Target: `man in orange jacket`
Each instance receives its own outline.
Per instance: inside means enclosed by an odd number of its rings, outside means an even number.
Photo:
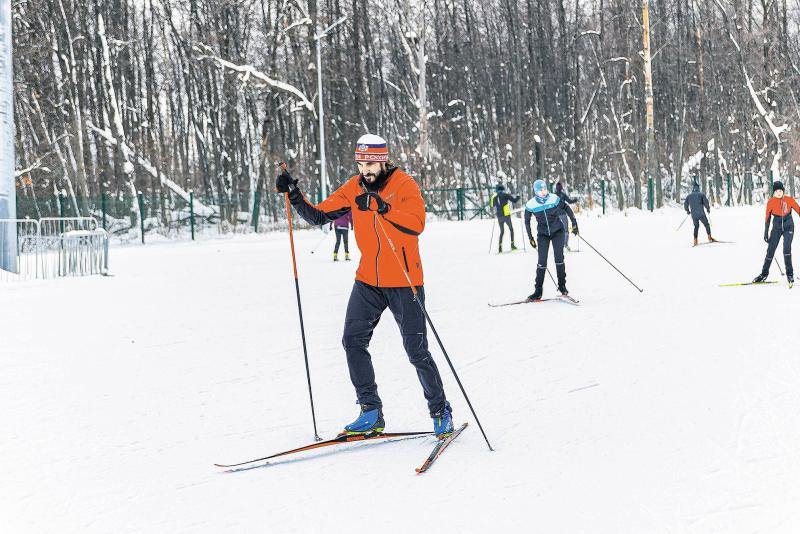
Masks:
[[[276,178],[276,190],[289,194],[291,204],[304,220],[313,225],[327,224],[348,212],[352,212],[354,234],[361,256],[347,309],[342,342],[346,353],[350,376],[361,408],[358,418],[344,428],[346,433],[367,434],[382,432],[385,424],[370,354],[367,349],[374,330],[384,310],[389,307],[400,328],[405,350],[418,375],[437,437],[449,435],[453,430],[451,407],[445,397],[441,376],[428,348],[425,317],[414,297],[409,284],[416,286],[418,298],[424,303],[423,274],[417,239],[425,227],[425,207],[419,187],[413,178],[389,162],[387,142],[377,135],[368,134],[361,137],[356,144],[355,155],[359,173],[352,177],[318,205],[313,205],[304,198],[293,178],[285,170]]]
[[[790,288],[793,284],[793,269],[791,251],[794,229],[794,223],[792,217],[792,209],[800,215],[800,207],[794,198],[785,195],[783,182],[777,181],[773,185],[773,197],[767,203],[765,220],[764,239],[768,244],[767,254],[760,274],[754,279],[753,283],[760,283],[766,281],[779,241],[783,237],[783,249],[786,268],[786,274]],[[769,232],[770,221],[772,224],[772,233]]]

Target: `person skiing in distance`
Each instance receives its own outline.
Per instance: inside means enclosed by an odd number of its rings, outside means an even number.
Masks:
[[[495,188],[495,192],[490,199],[490,208],[495,208],[500,231],[498,252],[502,254],[503,250],[502,245],[505,225],[508,225],[511,242],[511,250],[517,250],[514,240],[514,231],[511,216],[511,208],[510,203],[518,202],[520,198],[511,195],[505,192],[505,188],[502,184],[498,184]]]
[[[386,140],[376,135],[368,134],[360,137],[354,149],[358,172],[318,205],[313,205],[304,198],[295,180],[285,170],[276,179],[276,190],[288,193],[291,204],[304,220],[313,225],[320,225],[337,219],[346,213],[352,213],[354,233],[361,257],[347,308],[342,341],[346,356],[350,376],[361,412],[353,422],[345,426],[343,434],[370,434],[383,432],[385,422],[368,345],[382,314],[388,306],[400,328],[404,347],[410,361],[415,368],[425,396],[436,436],[442,438],[453,433],[452,410],[446,399],[441,376],[428,348],[425,316],[408,284],[409,278],[417,290],[417,297],[424,303],[423,271],[417,240],[425,225],[425,206],[418,183],[390,162]]]
[[[530,244],[537,249],[537,241],[533,236],[531,229],[531,218],[535,217],[537,222],[538,250],[538,258],[534,293],[527,298],[534,301],[542,299],[544,277],[545,277],[550,244],[552,243],[557,273],[558,291],[563,295],[569,295],[566,286],[566,272],[564,260],[564,246],[567,230],[566,226],[562,223],[561,216],[566,215],[572,223],[572,233],[577,236],[579,232],[576,218],[571,208],[556,195],[548,192],[546,183],[542,180],[535,180],[534,185],[534,197],[525,204],[525,225]]]
[[[555,190],[555,194],[566,204],[573,204],[577,202],[577,199],[569,196],[564,189],[562,182],[556,182]],[[561,215],[560,218],[565,230],[568,230],[568,216],[565,214]],[[569,246],[569,232],[567,231],[565,234],[565,246],[567,250],[572,250]]]
[[[761,273],[753,280],[754,284],[766,281],[779,241],[783,237],[783,249],[787,280],[791,288],[794,281],[791,251],[794,229],[794,224],[792,216],[792,209],[800,215],[800,207],[794,198],[785,195],[784,184],[776,180],[773,185],[773,196],[768,202],[766,208],[764,235],[764,241],[768,243],[768,247]],[[772,222],[772,230],[770,234],[770,222]]]
[[[336,234],[336,241],[333,256],[333,261],[338,261],[338,252],[340,244],[343,240],[346,261],[350,261],[348,243],[348,238],[349,230],[353,228],[353,224],[352,213],[349,211],[330,223]]]
[[[705,228],[709,242],[717,241],[712,237],[710,225],[706,212],[710,212],[710,205],[707,196],[701,192],[699,184],[695,182],[692,187],[692,191],[686,198],[684,202],[684,208],[687,214],[691,214],[694,225],[693,235],[694,237],[693,246],[698,246],[698,239],[699,225],[701,221]]]

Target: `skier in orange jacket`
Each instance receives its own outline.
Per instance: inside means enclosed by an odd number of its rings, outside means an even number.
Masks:
[[[384,310],[389,307],[400,328],[406,353],[416,369],[433,422],[435,434],[441,438],[453,432],[452,411],[445,397],[441,376],[428,348],[425,317],[409,286],[409,280],[417,289],[417,297],[424,300],[423,273],[417,240],[425,226],[425,206],[419,187],[412,177],[396,167],[389,161],[387,142],[377,135],[368,134],[361,137],[356,144],[355,155],[359,173],[352,177],[318,205],[312,205],[302,195],[295,180],[285,171],[276,178],[276,190],[287,193],[293,207],[309,224],[320,225],[336,219],[348,212],[352,212],[354,234],[361,256],[346,313],[343,340],[350,375],[361,410],[356,420],[345,426],[344,433],[369,434],[383,431],[385,423],[370,353],[367,349],[374,330]]]
[[[777,181],[773,185],[773,197],[767,202],[765,220],[764,239],[768,244],[767,254],[761,272],[753,281],[757,283],[766,281],[779,241],[783,236],[783,250],[786,267],[786,275],[790,288],[794,282],[791,249],[794,231],[794,223],[792,217],[792,209],[800,215],[800,207],[794,198],[785,195],[783,182]],[[772,220],[772,229],[771,234],[768,229]]]

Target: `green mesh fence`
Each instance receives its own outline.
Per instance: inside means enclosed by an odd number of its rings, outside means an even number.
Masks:
[[[135,199],[128,194],[107,194],[91,198],[76,197],[60,194],[41,197],[17,196],[17,217],[35,219],[46,217],[95,217],[99,225],[113,235],[132,233],[157,233],[167,236],[192,235],[205,232],[235,232],[268,231],[285,227],[287,223],[283,196],[271,193],[261,194],[237,193],[225,199],[209,199],[192,194],[191,201],[171,192],[139,193]],[[492,216],[488,204],[494,189],[464,188],[439,188],[422,190],[428,214],[436,217],[453,220],[467,220]],[[295,224],[305,224],[295,218]]]

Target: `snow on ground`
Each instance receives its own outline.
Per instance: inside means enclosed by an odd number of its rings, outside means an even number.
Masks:
[[[582,234],[646,291],[641,295],[586,246],[567,256],[568,284],[581,307],[556,302],[489,309],[487,303],[517,299],[531,292],[535,257],[531,253],[487,254],[492,221],[431,222],[421,238],[429,311],[496,451],[489,453],[432,336],[430,340],[458,420],[472,423],[427,475],[413,473],[433,445],[429,439],[356,446],[344,453],[316,452],[297,460],[239,473],[221,473],[211,463],[240,461],[308,443],[312,434],[287,235],[280,234],[112,248],[112,277],[2,284],[0,375],[0,471],[0,531],[12,533],[348,532],[361,527],[389,532],[420,530],[625,533],[800,532],[800,370],[794,336],[799,297],[785,285],[720,288],[718,283],[750,280],[759,270],[763,256],[761,207],[714,210],[712,217],[716,237],[737,242],[690,248],[690,221],[677,233],[682,211],[580,216]],[[330,262],[333,235],[314,255],[309,253],[321,235],[317,230],[296,232],[300,279],[320,434],[329,438],[358,413],[340,342],[344,311],[357,262]],[[371,344],[389,431],[428,430],[431,422],[412,366],[407,362],[393,318],[386,314]]]

